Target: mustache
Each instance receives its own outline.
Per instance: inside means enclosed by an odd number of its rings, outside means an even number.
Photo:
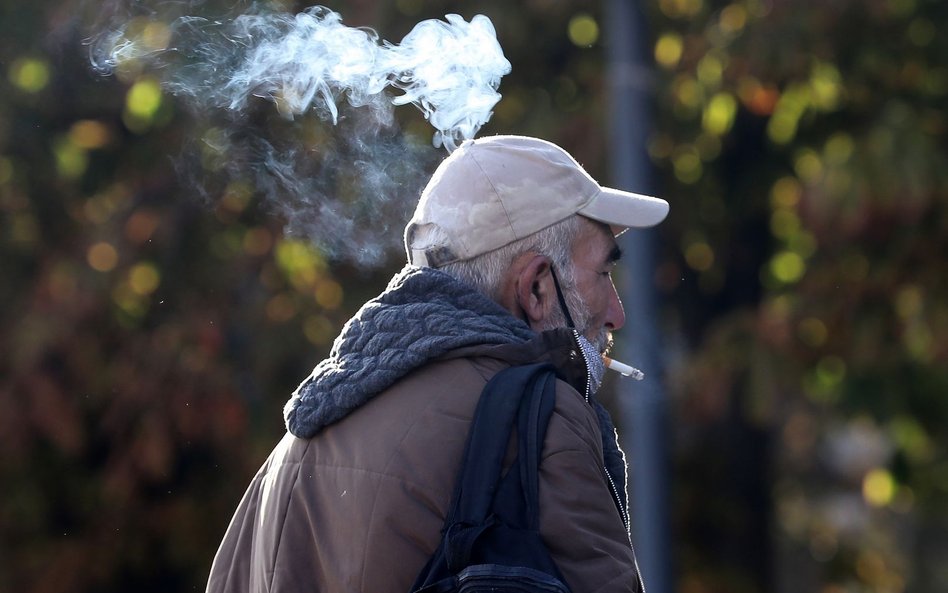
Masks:
[[[601,328],[597,333],[594,339],[589,341],[598,349],[600,354],[605,355],[610,353],[614,345],[613,335],[611,331],[605,328]]]

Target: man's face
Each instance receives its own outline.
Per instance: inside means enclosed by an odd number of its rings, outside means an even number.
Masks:
[[[578,330],[601,352],[606,352],[612,344],[611,332],[624,326],[625,318],[624,311],[613,282],[611,275],[621,253],[608,226],[582,217],[580,231],[574,243],[573,252],[573,281],[570,286],[563,286],[565,299]],[[556,306],[552,318],[547,321],[551,327],[561,327],[566,324],[565,317]]]

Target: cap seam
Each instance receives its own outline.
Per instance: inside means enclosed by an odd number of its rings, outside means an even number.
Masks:
[[[587,216],[583,214],[583,210],[588,207],[600,196],[604,193],[603,187],[597,183],[596,186],[595,191],[590,197],[586,199],[584,203],[577,208],[575,214],[583,215],[588,218],[592,218],[591,216]]]
[[[514,228],[508,211],[499,192],[496,188],[492,180],[478,160],[477,156],[472,149],[471,154],[471,158],[474,163],[481,172],[483,176],[487,181],[490,187],[502,209],[509,228],[513,231],[513,235],[518,239],[520,238]]]

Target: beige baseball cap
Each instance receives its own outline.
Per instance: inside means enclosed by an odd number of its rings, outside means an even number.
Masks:
[[[655,226],[666,217],[670,205],[661,199],[600,186],[565,150],[545,140],[521,136],[499,135],[466,141],[441,163],[423,191],[413,216],[405,230],[405,243],[409,262],[418,266],[435,267],[472,258],[517,241],[576,214],[610,225],[616,236],[630,227],[639,228]],[[418,244],[419,231],[428,225],[439,227],[444,240],[441,244]]]

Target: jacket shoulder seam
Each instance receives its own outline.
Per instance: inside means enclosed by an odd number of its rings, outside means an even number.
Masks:
[[[288,501],[286,505],[282,510],[282,517],[276,541],[274,543],[274,552],[272,569],[267,579],[267,590],[273,590],[273,580],[277,572],[278,560],[282,551],[282,540],[285,533],[286,523],[289,517],[289,510],[290,504]],[[293,476],[292,482],[289,486],[289,490],[292,491],[298,482],[304,465],[298,460],[288,463],[281,463],[280,467],[296,464],[296,470]],[[300,455],[301,458],[311,445],[311,441],[307,440],[305,444],[305,449]]]

